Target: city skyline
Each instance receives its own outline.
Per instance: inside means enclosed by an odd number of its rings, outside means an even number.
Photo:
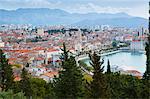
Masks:
[[[0,9],[13,10],[20,8],[44,8],[57,9],[61,9],[71,13],[94,13],[92,12],[101,13],[118,13],[123,12],[133,16],[141,17],[149,19],[148,18],[148,4],[149,0],[114,0],[100,0],[102,1],[96,0],[54,0],[20,0],[0,0],[1,1],[0,5]]]

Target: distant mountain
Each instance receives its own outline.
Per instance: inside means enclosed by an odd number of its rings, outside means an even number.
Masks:
[[[19,8],[21,9],[13,10],[6,10],[0,9],[0,24],[25,24],[42,25],[58,25],[62,24],[63,25],[71,25],[86,26],[101,25],[106,24],[116,26],[134,27],[141,26],[141,25],[147,27],[148,27],[148,20],[143,18],[138,17],[134,17],[129,15],[125,13],[118,13],[114,14],[104,13],[89,13],[85,14],[75,13],[69,13],[63,10],[57,9],[39,8]]]
[[[89,26],[93,26],[99,24],[106,24],[114,26],[131,27],[130,28],[138,27],[141,26],[148,27],[148,20],[143,18],[136,17],[132,17],[130,18],[113,18],[107,19],[109,18],[103,18],[92,20],[83,20],[74,24],[74,25],[81,26],[86,26],[84,25]]]

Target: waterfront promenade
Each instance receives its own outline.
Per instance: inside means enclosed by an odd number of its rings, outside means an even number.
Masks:
[[[76,61],[84,60],[89,59],[89,54],[82,54],[84,55],[76,56]],[[105,52],[100,55],[103,56],[104,56],[117,53],[123,50],[115,50],[117,51]]]
[[[107,56],[108,55],[117,53],[123,51],[131,52],[131,51],[135,52],[133,50],[125,49],[119,49],[117,50],[108,52],[104,52],[98,55],[105,56]],[[85,54],[77,56],[76,55],[76,59],[77,61],[89,59],[89,54]],[[145,51],[144,50],[140,50],[136,52],[140,53],[144,53],[145,55]]]

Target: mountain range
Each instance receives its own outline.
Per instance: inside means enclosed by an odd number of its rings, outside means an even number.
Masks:
[[[60,9],[56,9],[40,8],[20,8],[16,10],[8,10],[0,9],[0,24],[24,24],[43,25],[71,25],[82,26],[86,26],[105,25],[117,26],[126,27],[132,27],[132,28],[141,26],[148,27],[148,19],[143,18],[139,17],[134,17],[129,15],[125,13],[118,13],[114,14],[106,13],[88,13],[84,14],[78,13],[70,13]]]

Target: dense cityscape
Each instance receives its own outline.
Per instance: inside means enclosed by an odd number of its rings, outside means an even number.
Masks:
[[[148,32],[148,30],[142,27],[138,29],[130,29],[122,27],[110,27],[107,25],[100,26],[96,28],[91,28],[86,29],[71,27],[57,26],[41,27],[35,28],[29,25],[18,26],[12,25],[2,25],[0,31],[1,29],[1,43],[0,41],[1,48],[5,53],[7,58],[9,59],[9,63],[15,66],[19,66],[21,70],[24,65],[28,64],[29,66],[28,71],[34,76],[45,79],[47,82],[55,76],[53,74],[58,75],[58,71],[61,66],[60,65],[61,61],[60,57],[63,52],[61,49],[64,41],[66,43],[67,49],[79,58],[83,58],[87,56],[89,52],[95,52],[100,53],[100,51],[104,53],[107,53],[116,50],[123,49],[136,51],[137,50],[144,51],[144,43],[145,43]],[[19,75],[21,75],[16,72],[15,73],[16,79],[20,79]],[[143,76],[139,74],[138,76]],[[14,70],[15,72],[15,67]]]
[[[118,99],[122,98],[131,99],[149,99],[150,97],[150,53],[150,40],[149,31],[150,27],[146,27],[141,24],[137,27],[114,26],[106,24],[86,26],[70,25],[43,25],[21,24],[15,24],[0,24],[0,99],[58,99],[65,98],[72,99],[72,98],[76,99],[80,98],[87,99]]]

